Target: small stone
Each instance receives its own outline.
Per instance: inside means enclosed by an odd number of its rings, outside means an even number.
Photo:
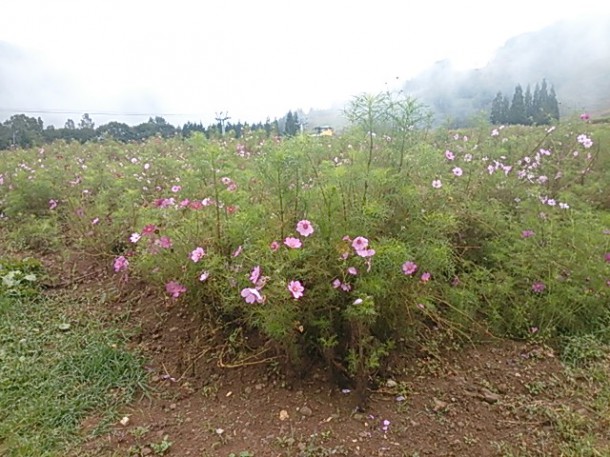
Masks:
[[[129,424],[130,420],[128,416],[123,416],[125,417],[121,418],[120,423],[122,426],[127,426]]]
[[[447,403],[443,401],[436,399],[438,398],[433,397],[433,404],[434,402],[433,410],[436,412],[445,410],[447,407]]]
[[[152,455],[153,451],[150,447],[143,447],[141,451],[141,455],[144,456]]]
[[[172,403],[169,405],[169,409],[172,410],[176,409],[177,406],[176,403]]]
[[[281,410],[279,414],[279,418],[281,421],[285,421],[285,420],[289,419],[289,415],[287,411],[285,410]]]
[[[260,383],[259,383],[255,385],[255,389],[260,391],[261,390],[264,388],[264,384]]]
[[[299,412],[304,416],[310,416],[314,413],[313,412],[308,406],[304,406],[300,408]]]
[[[388,379],[386,383],[386,386],[389,388],[394,388],[398,386],[397,382],[391,379]]]
[[[486,402],[490,404],[493,404],[498,402],[501,398],[501,396],[485,388],[481,388],[481,399]]]

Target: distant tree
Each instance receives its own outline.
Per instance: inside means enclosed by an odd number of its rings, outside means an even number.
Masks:
[[[64,127],[66,129],[72,130],[76,129],[76,126],[73,120],[72,119],[68,119],[65,124]]]
[[[496,125],[500,124],[507,123],[507,117],[508,113],[505,104],[505,98],[501,92],[498,92],[495,98],[493,99],[491,107],[490,120],[491,123]]]
[[[550,119],[558,121],[560,117],[559,108],[554,87],[551,87],[547,101],[547,105],[545,109]]]
[[[195,123],[187,122],[182,128],[181,132],[183,137],[187,138],[191,136],[194,132],[199,132],[205,134],[206,132],[205,128],[204,127],[201,122],[197,124]]]
[[[495,124],[506,123],[510,124],[537,125],[548,125],[554,120],[559,120],[559,105],[553,86],[549,92],[546,80],[543,79],[541,83],[536,83],[533,94],[531,92],[529,84],[524,95],[520,85],[516,86],[514,95],[510,106],[508,100],[500,91],[492,101],[490,116],[490,121]]]
[[[524,97],[525,112],[526,118],[525,124],[530,126],[533,122],[533,113],[534,115],[533,106],[533,100],[530,86],[528,83]]]
[[[298,124],[298,116],[290,111],[289,111],[285,117],[284,128],[284,134],[288,136],[295,136],[299,129]]]
[[[95,128],[95,124],[94,123],[91,119],[88,113],[84,113],[82,117],[80,123],[79,121],[78,128],[81,129],[89,129],[93,130]]]
[[[525,104],[522,87],[520,85],[516,85],[515,91],[509,111],[508,120],[510,124],[526,124],[527,120],[525,106]]]
[[[537,125],[547,125],[550,121],[548,113],[546,112],[546,108],[548,105],[548,95],[547,84],[544,78],[540,86],[536,85],[536,90],[534,91],[533,104],[533,123]]]
[[[98,137],[105,138],[110,138],[125,143],[131,141],[135,139],[135,133],[131,127],[127,124],[114,121],[110,122],[110,123],[100,126],[96,129],[96,133]]]
[[[6,120],[3,124],[8,130],[10,137],[10,144],[14,146],[19,146],[24,148],[33,147],[31,146],[42,144],[43,140],[43,132],[44,126],[41,118],[37,118],[29,117],[23,114],[12,115],[7,121]]]
[[[0,124],[0,150],[8,149],[11,147],[12,141],[12,137],[11,133],[10,128],[9,128],[3,124]]]

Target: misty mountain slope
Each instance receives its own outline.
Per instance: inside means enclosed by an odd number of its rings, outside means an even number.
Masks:
[[[454,70],[448,61],[438,62],[429,69],[405,84],[405,90],[433,108],[438,123],[449,119],[459,126],[468,118],[483,110],[488,110],[495,94],[500,90],[511,99],[516,84],[522,84],[524,91],[529,83],[533,92],[535,84],[544,79],[555,88],[563,116],[585,109],[597,115],[610,110],[610,17],[600,17],[561,22],[538,31],[520,35],[508,40],[504,46],[497,51],[493,59],[482,69],[458,72]]]

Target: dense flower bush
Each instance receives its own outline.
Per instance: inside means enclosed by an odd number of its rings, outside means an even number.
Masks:
[[[0,222],[15,227],[25,223],[41,237],[50,220],[63,244],[99,256],[122,282],[144,281],[171,300],[185,300],[209,319],[259,332],[296,367],[306,358],[319,357],[359,379],[368,377],[395,347],[413,341],[423,328],[445,325],[470,335],[483,328],[498,335],[531,336],[553,338],[581,333],[608,332],[610,293],[610,131],[607,127],[570,123],[557,127],[482,127],[465,132],[412,131],[406,139],[380,123],[378,135],[360,126],[336,138],[263,139],[252,134],[241,140],[209,141],[198,135],[189,142],[170,140],[127,145],[110,143],[85,145],[55,143],[42,150],[5,151],[0,171]],[[31,236],[12,240],[27,245]]]

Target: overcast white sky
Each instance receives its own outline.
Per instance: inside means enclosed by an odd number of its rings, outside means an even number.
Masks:
[[[3,0],[0,12],[0,40],[32,52],[64,83],[56,88],[61,97],[23,101],[23,105],[0,108],[72,111],[76,113],[121,112],[160,114],[174,124],[186,118],[169,116],[173,113],[185,113],[187,119],[209,123],[218,111],[228,111],[233,120],[254,121],[281,116],[290,109],[324,108],[364,91],[377,92],[385,85],[407,80],[438,60],[448,58],[461,68],[483,66],[496,49],[512,36],[539,29],[563,19],[592,14],[610,14],[610,0],[551,1],[543,0],[463,0],[453,1],[431,0],[414,1],[386,0],[365,1],[313,0],[297,2],[286,0],[187,1],[121,0]],[[92,119],[99,124],[111,120],[92,113]],[[139,122],[141,118],[123,118],[130,123]],[[78,121],[81,114],[65,115]]]

